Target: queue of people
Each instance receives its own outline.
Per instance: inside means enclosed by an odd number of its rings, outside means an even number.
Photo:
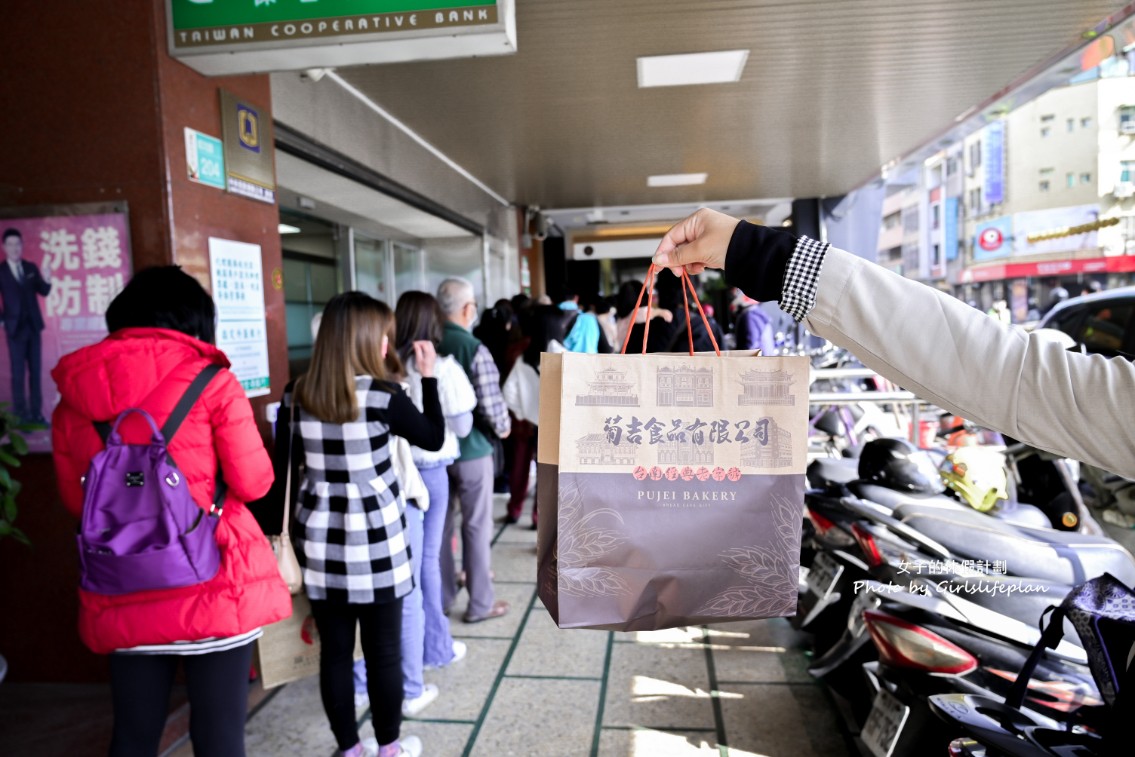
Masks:
[[[658,304],[635,305],[641,283],[627,282],[612,301],[564,296],[557,305],[521,297],[499,301],[480,315],[472,283],[455,277],[442,282],[436,295],[407,291],[393,309],[361,291],[338,294],[324,307],[310,366],[283,394],[274,458],[263,448],[247,398],[215,343],[215,304],[197,281],[174,265],[140,271],[108,307],[106,339],[65,356],[52,373],[62,395],[51,425],[62,501],[80,517],[91,493],[83,478],[106,444],[149,438],[179,416],[167,452],[214,533],[221,556],[213,574],[191,584],[107,594],[80,588],[79,635],[92,651],[110,656],[114,755],[156,754],[175,673],[183,666],[191,710],[191,738],[197,754],[242,755],[247,679],[253,644],[265,626],[288,616],[291,600],[266,537],[287,507],[294,515],[293,540],[321,641],[320,694],[330,730],[342,755],[415,756],[423,753],[420,739],[402,734],[402,719],[418,714],[443,693],[423,680],[423,670],[460,663],[469,649],[452,636],[448,616],[465,589],[464,623],[480,623],[507,615],[511,607],[495,596],[490,556],[494,478],[508,481],[507,524],[519,523],[527,497],[538,435],[540,355],[545,352],[612,350],[680,351],[691,342],[701,351],[724,341],[720,325],[688,312],[677,277],[662,273],[657,280]],[[1098,413],[1074,399],[1087,390],[1119,397],[1135,380],[1130,364],[1069,353],[944,295],[820,243],[703,210],[673,228],[660,245],[655,264],[696,275],[706,267],[724,267],[727,281],[739,287],[737,334],[763,348],[773,319],[760,305],[777,301],[794,321],[859,353],[882,374],[953,411],[1038,446],[1127,475],[1135,475],[1128,454],[1132,432],[1101,403]],[[936,350],[965,336],[970,360],[943,371]],[[365,702],[372,711],[376,739],[360,739],[354,712]],[[281,494],[291,472],[298,476],[294,503]],[[358,627],[364,660],[352,663]],[[460,570],[451,545],[460,528]],[[913,315],[900,325],[890,315],[897,309]],[[983,376],[982,391],[972,391],[971,376]],[[125,487],[145,484],[136,472]]]
[[[80,637],[94,652],[109,655],[114,719],[111,755],[153,755],[158,751],[175,674],[183,667],[191,711],[190,737],[196,754],[243,755],[248,678],[253,649],[265,626],[288,617],[292,602],[266,534],[279,533],[286,507],[294,516],[291,535],[321,643],[319,696],[340,754],[415,757],[424,749],[419,738],[402,734],[402,720],[423,711],[441,692],[423,681],[423,670],[458,664],[469,650],[451,635],[448,614],[460,591],[450,536],[460,527],[462,545],[461,583],[469,595],[461,620],[473,624],[505,616],[511,607],[494,596],[490,561],[494,440],[508,439],[512,425],[494,355],[470,331],[478,315],[473,286],[462,278],[443,281],[436,297],[424,292],[403,293],[395,309],[360,291],[336,295],[313,324],[314,347],[309,370],[286,387],[277,420],[275,454],[265,451],[247,398],[215,343],[216,304],[199,283],[175,265],[140,271],[108,307],[106,339],[65,356],[53,372],[62,397],[53,417],[54,456],[63,501],[80,518],[95,487],[85,481],[107,444],[135,445],[147,438],[169,452],[166,486],[186,485],[189,506],[214,533],[218,557],[211,573],[154,588],[107,593],[80,588]],[[355,708],[370,705],[376,738],[360,739]],[[151,526],[137,523],[133,539],[146,546]],[[143,473],[128,474],[125,487],[145,487]],[[364,659],[353,662],[357,632]],[[139,562],[123,562],[120,571],[138,570]]]

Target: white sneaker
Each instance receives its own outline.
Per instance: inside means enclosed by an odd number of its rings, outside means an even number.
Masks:
[[[399,739],[400,751],[398,757],[421,757],[423,747],[420,739],[415,736],[406,736]],[[361,740],[364,748],[364,757],[376,757],[379,753],[379,746],[376,738],[372,738]]]
[[[404,736],[400,738],[401,749],[399,757],[421,757],[423,749],[422,743],[419,737],[415,736]]]
[[[422,711],[438,697],[439,693],[439,689],[437,685],[433,684],[425,684],[420,695],[412,699],[405,699],[402,705],[402,712],[404,717],[414,717]]]
[[[453,640],[452,645],[453,657],[446,663],[439,665],[424,665],[424,670],[432,670],[444,668],[463,659],[467,653],[467,645],[464,641]]]

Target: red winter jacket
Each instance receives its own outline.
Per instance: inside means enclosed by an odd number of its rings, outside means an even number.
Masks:
[[[142,645],[233,636],[290,616],[291,597],[279,574],[270,545],[244,503],[265,495],[273,480],[271,462],[258,433],[248,400],[234,375],[225,369],[213,378],[178,429],[169,449],[199,505],[207,509],[212,505],[218,459],[228,488],[216,535],[222,556],[219,573],[206,583],[109,597],[80,590],[79,632],[84,643],[97,654]],[[82,481],[92,457],[104,447],[92,421],[111,421],[130,406],[145,409],[160,427],[193,379],[209,362],[229,367],[229,361],[219,349],[176,331],[156,328],[132,328],[116,331],[98,343],[64,356],[52,373],[62,397],[52,417],[53,452],[59,487],[65,506],[75,515],[82,513]],[[125,419],[119,429],[127,443],[147,443],[151,432],[144,419],[134,413]]]

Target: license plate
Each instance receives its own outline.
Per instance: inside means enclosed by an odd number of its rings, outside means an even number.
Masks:
[[[807,578],[807,590],[821,600],[825,599],[831,592],[842,573],[844,568],[825,552],[819,552],[815,557]]]
[[[910,713],[910,708],[906,706],[886,689],[880,689],[875,697],[871,711],[861,731],[860,738],[875,757],[890,757],[901,735],[903,727]]]

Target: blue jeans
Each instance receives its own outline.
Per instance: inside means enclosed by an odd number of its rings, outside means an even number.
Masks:
[[[402,599],[401,628],[401,665],[405,700],[421,696],[423,688],[423,662],[424,620],[420,577],[422,561],[423,512],[415,506],[408,503],[405,512],[407,527],[406,533],[411,555],[411,565],[414,578],[414,589]],[[356,692],[365,692],[367,688],[367,676],[363,659],[354,662],[354,682]]]
[[[410,548],[412,573],[414,578],[414,589],[402,599],[401,626],[401,662],[404,696],[407,700],[420,696],[423,690],[423,661],[424,617],[422,603],[421,578],[423,527],[423,511],[411,504],[407,504],[405,512],[407,540]],[[367,690],[366,669],[362,659],[354,662],[355,691],[363,692]]]
[[[446,465],[441,464],[428,468],[420,467],[419,471],[429,492],[431,505],[424,515],[424,537],[422,546],[421,583],[424,617],[424,640],[423,663],[430,666],[443,666],[453,659],[453,641],[450,632],[448,619],[443,610],[440,558],[446,514],[449,506],[449,482]]]
[[[402,616],[402,664],[404,695],[406,699],[412,699],[421,695],[423,690],[423,660],[424,628],[423,593],[421,587],[421,576],[423,561],[424,512],[415,506],[408,504],[406,510],[407,534],[411,552],[411,563],[415,586],[412,592],[403,599]]]
[[[430,496],[430,508],[424,513],[412,505],[406,507],[407,535],[410,545],[415,589],[403,599],[402,622],[402,665],[405,699],[420,697],[423,690],[423,665],[441,666],[450,662],[453,656],[453,641],[449,631],[449,621],[442,608],[439,558],[448,500],[448,477],[445,464],[419,470]],[[365,667],[361,659],[354,664],[355,691],[365,692],[367,688]]]

